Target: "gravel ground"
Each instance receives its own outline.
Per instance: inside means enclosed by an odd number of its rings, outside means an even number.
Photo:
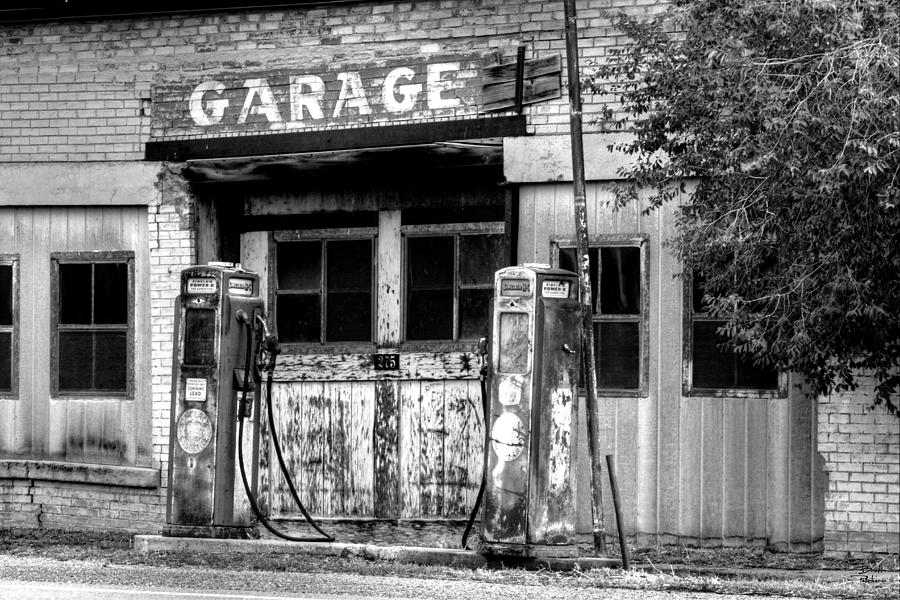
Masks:
[[[525,571],[520,569],[459,569],[356,558],[318,557],[262,554],[142,553],[131,550],[131,536],[110,533],[13,531],[0,529],[0,591],[4,580],[67,584],[84,583],[105,586],[151,586],[164,590],[224,591],[249,590],[269,594],[357,595],[366,598],[447,598],[548,599],[613,598],[655,598],[662,594],[695,598],[713,591],[719,597],[762,595],[773,597],[844,598],[863,600],[897,600],[900,581],[897,571],[897,557],[873,556],[866,559],[825,559],[815,555],[774,555],[746,550],[645,549],[635,552],[635,563],[645,568],[633,571],[599,570],[580,572]]]
[[[143,565],[115,565],[84,561],[60,563],[51,559],[33,559],[22,557],[0,556],[0,590],[4,579],[62,584],[88,584],[104,587],[138,587],[166,591],[201,591],[207,593],[255,592],[274,595],[359,596],[370,598],[409,598],[461,600],[476,598],[490,598],[496,600],[578,600],[583,599],[653,600],[709,597],[709,592],[676,591],[561,585],[546,581],[532,584],[453,580],[341,573],[322,577],[320,573],[234,571],[196,567],[159,567]],[[746,597],[733,594],[720,594],[715,597],[724,599]]]

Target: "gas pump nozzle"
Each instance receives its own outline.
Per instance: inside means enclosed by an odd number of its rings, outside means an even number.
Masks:
[[[261,370],[271,373],[274,369],[276,358],[280,351],[280,345],[277,337],[268,330],[267,323],[261,314],[257,313],[255,317],[259,327],[259,338],[260,342],[258,347],[257,368]]]

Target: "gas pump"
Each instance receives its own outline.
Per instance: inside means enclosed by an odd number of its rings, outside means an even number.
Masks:
[[[313,520],[302,504],[283,457],[274,422],[271,394],[275,361],[280,349],[277,338],[268,331],[257,275],[230,263],[211,263],[205,266],[190,266],[181,273],[181,293],[176,300],[167,510],[167,522],[163,535],[197,537],[258,537],[257,522],[275,535],[290,541],[334,541]],[[281,471],[296,504],[310,526],[321,535],[316,537],[296,537],[277,530],[260,511],[257,501],[259,438],[259,412],[261,408],[262,371],[266,373],[266,406],[270,427],[269,434]],[[252,447],[249,459],[245,458],[245,449]],[[236,489],[235,482],[237,478],[244,484]]]
[[[575,541],[575,509],[572,482],[572,436],[576,418],[575,403],[580,362],[580,335],[581,313],[578,278],[575,273],[538,264],[503,268],[496,272],[489,365],[487,373],[489,396],[485,421],[489,434],[485,450],[484,504],[481,522],[481,546],[484,553],[530,557],[577,556]]]
[[[244,372],[253,338],[239,320],[262,318],[265,304],[260,296],[258,275],[230,265],[212,264],[185,268],[182,272],[180,294],[176,301],[171,413],[166,535],[198,537],[248,537],[256,535],[250,501],[242,488],[235,489],[236,474],[239,470],[235,460],[236,448],[243,444],[253,446],[252,456],[257,457],[259,442],[259,394],[252,395],[253,401],[240,408],[251,424],[242,431],[243,439],[238,439],[238,416],[240,395],[246,400],[247,387],[255,389],[260,376]],[[257,461],[252,460],[249,466],[252,495],[256,493]]]

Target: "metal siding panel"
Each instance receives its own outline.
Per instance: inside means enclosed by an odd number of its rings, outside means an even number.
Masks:
[[[22,272],[28,269],[32,277],[30,283],[32,287],[31,299],[33,310],[30,316],[22,315],[24,324],[29,322],[33,342],[31,395],[31,445],[32,455],[36,458],[45,458],[48,454],[49,444],[47,424],[49,420],[50,376],[46,348],[50,342],[51,284],[49,252],[50,248],[51,214],[55,209],[43,207],[32,210],[32,227],[31,250],[29,258],[30,266],[22,265]],[[19,432],[26,426],[23,419]]]
[[[638,458],[640,439],[637,405],[639,401],[633,398],[613,400],[615,408],[615,448],[614,452],[619,488],[622,501],[621,509],[625,520],[626,531],[635,531],[638,526],[638,515],[639,511],[638,496],[641,473]],[[606,505],[607,521],[608,525],[614,523],[610,492],[604,495],[611,500]]]
[[[152,360],[151,297],[148,216],[146,207],[140,206],[127,209],[123,227],[126,246],[134,251],[134,294],[133,329],[134,333],[133,360],[134,377],[133,384],[133,403],[122,405],[121,422],[121,438],[126,444],[121,457],[129,464],[148,467],[152,461],[152,393],[151,380]]]
[[[768,461],[768,401],[764,399],[748,399],[747,404],[747,419],[746,423],[747,439],[746,445],[747,481],[745,491],[746,503],[746,533],[747,541],[764,542],[767,536]]]
[[[696,539],[701,538],[702,476],[702,465],[701,442],[703,429],[702,412],[702,400],[698,398],[684,398],[681,403],[682,409],[680,416],[680,459],[679,469],[682,486],[680,495],[679,536]]]
[[[790,527],[790,450],[791,422],[790,403],[787,399],[768,399],[767,424],[768,439],[767,458],[767,538],[769,546],[781,551],[787,551]]]
[[[812,514],[814,477],[812,455],[815,451],[813,431],[815,404],[816,400],[807,398],[802,390],[792,386],[790,393],[791,428],[790,443],[790,500],[789,541],[792,545],[791,550],[809,551],[808,544],[813,540]]]
[[[746,536],[746,487],[747,466],[746,413],[747,401],[743,399],[733,399],[724,401],[722,429],[723,446],[722,515],[723,522],[722,533],[724,543],[741,543]]]
[[[519,223],[518,238],[515,242],[517,246],[519,262],[530,262],[534,260],[536,249],[537,230],[536,209],[535,203],[538,189],[534,186],[524,186],[519,189]]]
[[[650,314],[649,323],[651,344],[649,390],[656,394],[658,410],[658,462],[657,471],[658,485],[657,532],[662,543],[674,543],[680,533],[681,494],[683,487],[690,484],[682,479],[680,469],[682,400],[681,396],[682,306],[681,280],[675,277],[681,266],[673,255],[663,248],[663,243],[672,233],[671,220],[666,218],[672,212],[668,204],[655,213],[648,250],[650,267]]]
[[[703,414],[701,468],[702,472],[701,495],[702,506],[701,513],[701,534],[705,541],[709,541],[710,545],[717,545],[721,542],[722,532],[722,511],[723,459],[724,444],[723,437],[723,400],[718,398],[706,398],[701,401]]]

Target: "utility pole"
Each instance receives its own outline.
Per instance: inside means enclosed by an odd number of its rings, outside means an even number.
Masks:
[[[587,221],[583,140],[582,135],[582,110],[578,56],[576,11],[575,0],[564,0],[567,73],[570,108],[570,129],[572,160],[575,221],[583,318],[582,325],[582,351],[586,401],[587,424],[591,464],[592,531],[595,550],[601,555],[606,555],[601,482],[604,456],[601,450],[600,429],[600,409],[597,396],[597,384],[589,255],[589,241]]]

